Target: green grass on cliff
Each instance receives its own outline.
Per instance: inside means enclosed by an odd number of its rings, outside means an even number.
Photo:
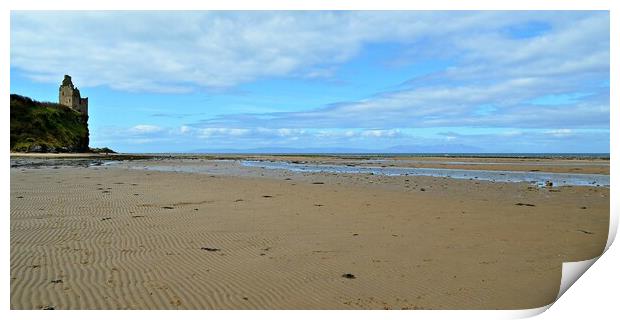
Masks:
[[[80,113],[69,108],[54,103],[44,102],[39,102],[23,96],[11,94],[10,99],[10,145],[11,151],[18,152],[83,152],[88,151],[88,127]]]

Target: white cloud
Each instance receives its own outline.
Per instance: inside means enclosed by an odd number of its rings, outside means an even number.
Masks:
[[[376,129],[400,127],[447,127],[451,126],[557,128],[576,127],[609,128],[609,85],[603,84],[609,81],[609,15],[601,12],[538,12],[532,13],[478,12],[467,14],[421,14],[416,12],[407,17],[415,23],[404,23],[399,19],[407,15],[393,16],[368,12],[368,16],[376,19],[388,17],[393,18],[372,32],[361,27],[358,31],[367,36],[359,38],[416,42],[420,33],[434,40],[423,43],[424,49],[416,51],[408,60],[434,58],[442,53],[455,61],[451,66],[431,74],[412,79],[397,89],[354,101],[344,101],[306,111],[224,116],[204,120],[196,125],[209,127],[218,126],[249,126],[303,128],[361,128]],[[507,26],[522,24],[532,20],[540,20],[549,24],[549,29],[536,36],[522,38],[506,36],[501,30]],[[547,105],[536,105],[531,102],[539,97],[570,95],[576,98]],[[484,113],[479,112],[481,106],[487,106]],[[346,15],[344,21],[356,21]],[[454,17],[449,22],[444,17]],[[433,29],[431,25],[442,25]]]
[[[187,126],[184,125],[179,128],[179,132],[182,134],[188,133],[192,131],[192,130],[193,129],[188,126]]]
[[[558,129],[554,130],[550,130],[545,132],[547,134],[551,135],[555,137],[565,137],[573,135],[573,130],[569,129]]]
[[[362,150],[413,152],[593,152],[609,152],[609,130],[577,129],[556,129],[552,130],[532,129],[514,130],[509,131],[484,129],[476,130],[455,130],[443,132],[426,133],[422,130],[413,130],[406,128],[397,128],[388,130],[372,129],[353,129],[345,130],[334,128],[327,129],[283,130],[288,133],[283,137],[278,135],[279,128],[270,129],[260,128],[248,128],[233,130],[226,128],[214,128],[204,129],[189,127],[184,134],[177,128],[163,128],[159,131],[137,135],[129,134],[131,128],[109,128],[109,132],[98,131],[92,141],[97,145],[106,145],[120,151],[126,151],[139,149],[143,152],[167,151],[186,152],[194,150],[250,150],[256,148],[295,148],[301,150],[305,148],[322,148],[326,151],[333,147],[336,153],[340,148],[358,148]],[[166,147],[166,143],[170,144],[174,148]],[[580,146],[576,151],[575,146]]]
[[[328,107],[308,111],[294,112],[269,113],[267,121],[262,115],[253,114],[216,117],[196,124],[200,126],[275,126],[295,128],[363,128],[428,127],[470,126],[479,127],[501,127],[562,128],[567,126],[608,128],[609,122],[609,103],[608,88],[602,87],[589,89],[598,91],[596,95],[584,97],[569,104],[551,105],[537,105],[529,102],[534,98],[565,89],[556,87],[555,83],[561,79],[542,78],[518,78],[499,81],[492,84],[476,85],[463,84],[451,87],[443,85],[424,87],[414,87],[386,93],[367,99],[336,104]],[[483,114],[478,113],[480,105],[494,104],[493,110]],[[573,90],[586,89],[586,85],[580,86],[576,84]]]
[[[225,136],[236,137],[242,136],[246,135],[250,133],[250,129],[240,128],[204,128],[198,130],[200,138],[208,138]]]
[[[364,45],[380,42],[393,42],[412,44],[429,37],[436,40],[408,60],[417,59],[429,54],[452,52],[476,64],[481,60],[492,60],[507,64],[527,62],[536,56],[535,68],[507,68],[520,77],[524,71],[553,72],[567,72],[605,66],[605,48],[591,47],[591,35],[608,27],[608,19],[601,18],[601,13],[583,17],[582,13],[454,12],[425,12],[421,11],[381,12],[366,11],[348,12],[55,12],[35,12],[13,11],[11,17],[11,65],[33,79],[55,84],[64,73],[70,73],[83,86],[105,85],[117,90],[161,92],[186,92],[199,88],[224,88],[266,77],[295,76],[310,78],[331,77],[337,65],[354,57]],[[547,21],[560,30],[552,35],[532,40],[511,40],[496,34],[501,28],[533,19]],[[453,76],[468,74],[467,67],[452,70]],[[559,55],[575,59],[560,59],[562,66],[554,63]],[[603,49],[599,55],[590,54],[593,49]]]
[[[400,131],[396,129],[391,129],[389,130],[365,130],[361,132],[361,136],[366,137],[373,137],[377,138],[382,137],[393,137],[401,133],[400,132]]]
[[[162,128],[158,126],[152,125],[139,124],[128,129],[128,132],[134,134],[147,134],[154,133],[162,131]]]

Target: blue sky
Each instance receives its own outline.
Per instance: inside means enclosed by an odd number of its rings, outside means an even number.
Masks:
[[[107,146],[122,152],[175,152],[235,150],[290,150],[426,152],[609,152],[609,13],[592,11],[500,11],[434,12],[430,11],[334,12],[15,12],[11,13],[11,92],[46,101],[56,101],[63,74],[70,74],[83,95],[89,97],[91,146]]]

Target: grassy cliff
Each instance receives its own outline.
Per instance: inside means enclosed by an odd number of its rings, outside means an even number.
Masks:
[[[11,94],[10,99],[10,147],[12,152],[89,152],[89,134],[87,120],[78,112],[72,109],[55,103],[39,102],[23,96]]]

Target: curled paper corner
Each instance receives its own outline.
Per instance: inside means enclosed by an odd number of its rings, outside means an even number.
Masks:
[[[556,301],[567,291],[569,287],[573,285],[598,259],[601,256],[599,256],[592,259],[588,260],[573,262],[566,262],[562,264],[562,275],[560,287]]]
[[[552,303],[550,304],[537,308],[518,310],[516,310],[506,317],[506,319],[521,319],[530,318],[538,315],[541,314],[551,307]]]
[[[615,215],[613,210],[613,208],[610,215],[610,220],[608,236],[607,242],[605,248],[603,252],[603,254],[607,251],[614,241],[617,234],[618,224],[619,215],[617,211]]]

